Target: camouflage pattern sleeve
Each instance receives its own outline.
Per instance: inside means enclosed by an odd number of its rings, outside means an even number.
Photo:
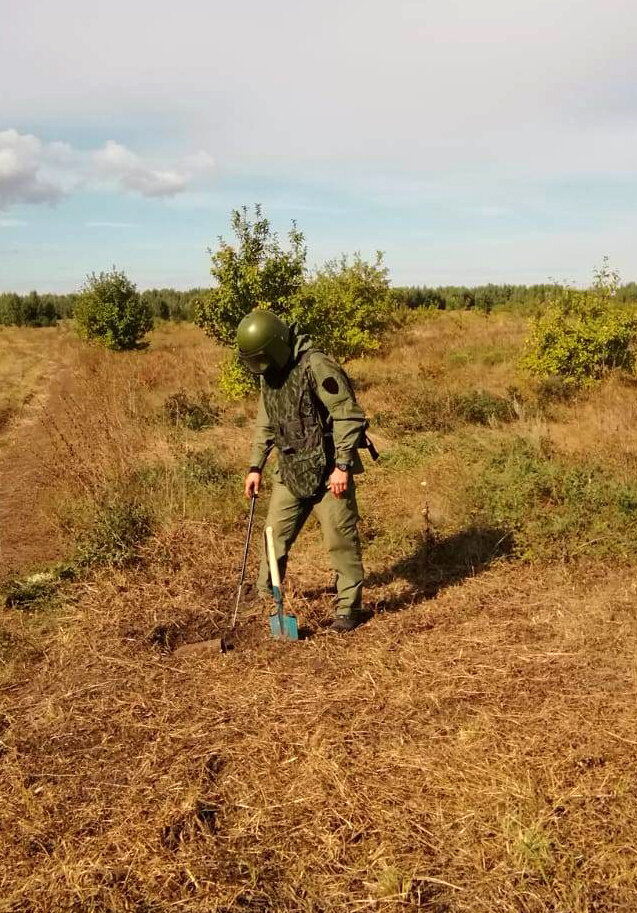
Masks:
[[[315,392],[332,417],[336,462],[350,463],[357,472],[362,469],[357,449],[366,420],[363,410],[356,401],[348,378],[337,363],[322,353],[314,351],[310,357],[310,366],[316,383]]]
[[[250,461],[250,467],[257,467],[262,470],[274,445],[274,430],[271,425],[268,417],[264,402],[263,394],[261,391],[260,395],[253,439],[253,444]]]

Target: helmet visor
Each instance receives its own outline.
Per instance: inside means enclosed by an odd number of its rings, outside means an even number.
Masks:
[[[248,355],[244,354],[239,351],[239,360],[253,373],[259,375],[264,374],[271,366],[271,361],[265,353],[259,353]]]

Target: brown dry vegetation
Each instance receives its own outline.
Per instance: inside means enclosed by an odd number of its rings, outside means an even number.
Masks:
[[[38,393],[44,390],[63,365],[67,363],[75,343],[67,328],[61,325],[53,328],[30,328],[0,327],[0,436],[0,445],[5,442],[9,426],[19,420]]]
[[[273,911],[402,910],[585,913],[634,910],[637,867],[637,725],[635,719],[637,624],[635,563],[623,539],[612,561],[563,525],[559,549],[542,525],[510,533],[471,501],[473,475],[498,484],[488,460],[520,439],[570,465],[606,464],[619,484],[634,481],[636,388],[618,378],[580,402],[544,405],[516,372],[515,359],[526,325],[511,315],[449,314],[420,320],[398,331],[386,355],[351,367],[384,457],[359,482],[371,619],[351,635],[337,639],[320,634],[331,613],[330,576],[315,524],[299,540],[291,563],[288,598],[308,636],[296,645],[270,642],[262,608],[249,601],[242,609],[237,649],[230,653],[177,653],[179,645],[216,636],[236,591],[246,512],[239,492],[254,406],[219,406],[216,423],[197,432],[168,421],[163,404],[177,390],[215,395],[219,350],[192,327],[164,328],[154,333],[150,350],[123,355],[73,346],[70,372],[33,419],[41,446],[21,463],[44,509],[3,527],[4,541],[14,541],[14,570],[33,569],[34,554],[18,545],[44,528],[56,531],[58,556],[73,557],[73,542],[87,534],[104,504],[133,498],[152,512],[155,534],[137,547],[137,561],[127,566],[81,566],[78,580],[62,583],[30,608],[5,607],[0,618],[0,828],[4,851],[0,869],[1,913],[167,911]],[[474,389],[515,401],[515,419],[470,415],[456,397]],[[433,394],[448,403],[441,427],[418,431],[404,427],[415,404]],[[516,536],[525,536],[542,558],[516,559]],[[565,504],[583,530],[590,520],[583,500]],[[547,517],[559,506],[548,492],[540,507]]]

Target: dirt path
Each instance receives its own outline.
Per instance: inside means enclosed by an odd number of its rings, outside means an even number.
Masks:
[[[20,409],[14,410],[0,431],[0,579],[18,571],[23,571],[60,557],[62,544],[59,533],[41,497],[41,489],[37,483],[50,449],[50,441],[44,421],[51,403],[71,382],[73,344],[67,337],[55,339],[55,345],[46,345],[51,339],[40,339],[40,359],[35,358],[27,379],[29,386],[23,386]]]

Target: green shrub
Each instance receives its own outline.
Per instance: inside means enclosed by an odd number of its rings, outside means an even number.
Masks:
[[[78,545],[77,554],[77,564],[88,566],[98,564],[105,564],[120,567],[132,562],[139,556],[138,548],[151,536],[153,526],[151,513],[146,506],[134,500],[116,497],[101,508],[94,520],[92,527]]]
[[[223,345],[234,348],[238,323],[252,310],[260,307],[270,310],[289,323],[297,321],[301,331],[312,335],[315,345],[335,357],[345,359],[365,354],[378,348],[380,336],[388,324],[393,305],[386,271],[379,253],[374,263],[367,263],[357,254],[350,263],[346,257],[328,263],[313,276],[308,275],[306,264],[307,253],[303,236],[294,223],[288,235],[289,245],[285,250],[257,205],[254,221],[249,220],[247,207],[232,212],[232,228],[236,238],[235,247],[220,238],[218,251],[211,253],[211,271],[215,284],[209,294],[200,298],[195,308],[195,322]],[[255,380],[231,357],[222,368],[220,386],[225,395],[238,399],[256,387]]]
[[[228,356],[222,366],[219,379],[219,388],[221,393],[230,400],[238,400],[259,389],[259,378],[251,372],[239,361],[235,352]]]
[[[388,272],[383,263],[382,253],[377,252],[375,263],[367,263],[356,253],[350,262],[346,256],[327,262],[291,304],[288,314],[289,318],[298,322],[303,331],[309,333],[319,348],[337,358],[347,359],[368,354],[379,349],[381,337],[390,320],[393,304],[389,289]]]
[[[152,313],[148,304],[140,298],[135,286],[124,274],[113,267],[112,271],[89,275],[75,305],[74,315],[78,332],[81,337],[101,344],[110,349],[123,350],[136,348],[153,326]]]
[[[525,558],[570,558],[581,554],[613,556],[616,560],[637,554],[637,485],[613,478],[604,467],[574,464],[520,438],[500,444],[499,450],[476,470],[468,486],[468,503],[473,505],[470,521],[501,528],[513,534],[518,555]]]
[[[195,322],[220,343],[233,348],[236,343],[236,330],[241,320],[254,308],[261,307],[272,311],[282,317],[287,317],[290,302],[303,286],[306,275],[306,250],[303,236],[294,223],[288,235],[289,250],[281,248],[277,235],[271,230],[269,220],[262,215],[261,206],[255,205],[255,221],[250,221],[247,207],[231,212],[231,223],[236,239],[236,247],[219,237],[219,249],[211,254],[211,272],[215,285],[208,296],[201,296],[195,307]]]
[[[555,403],[565,403],[570,401],[576,396],[578,389],[574,384],[559,376],[553,375],[541,379],[537,385],[537,398],[540,406]]]
[[[219,409],[210,399],[210,395],[204,391],[200,391],[194,399],[189,398],[188,394],[182,389],[166,398],[163,408],[164,415],[170,424],[178,426],[183,426],[191,430],[197,431],[217,424],[219,419]]]
[[[449,401],[449,411],[460,420],[469,424],[488,425],[494,422],[513,422],[517,417],[516,407],[518,402],[514,396],[504,397],[481,390],[472,390],[465,393],[452,395]]]
[[[576,388],[589,385],[612,369],[619,368],[632,372],[635,365],[635,342],[637,335],[637,317],[632,310],[615,302],[618,275],[610,270],[606,261],[596,273],[593,288],[583,291],[568,287],[554,286],[544,308],[535,319],[523,359],[523,365],[541,380],[560,378],[564,384]]]

